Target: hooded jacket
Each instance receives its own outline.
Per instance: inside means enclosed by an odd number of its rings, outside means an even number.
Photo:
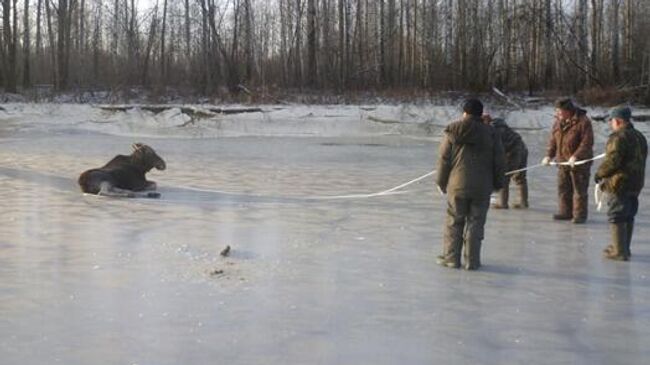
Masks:
[[[451,197],[455,196],[465,198],[483,199],[489,197],[492,191],[503,188],[505,172],[505,155],[501,141],[495,129],[481,121],[480,117],[474,116],[468,116],[462,120],[450,124],[444,131],[444,137],[439,148],[437,182],[438,186]]]
[[[514,170],[521,167],[519,164],[523,157],[527,155],[527,148],[520,134],[518,133],[508,126],[506,122],[501,118],[496,118],[492,120],[491,126],[496,129],[497,133],[501,140],[504,150],[506,158],[506,166],[507,170]]]

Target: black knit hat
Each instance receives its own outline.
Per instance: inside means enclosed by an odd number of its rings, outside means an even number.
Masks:
[[[465,100],[462,107],[464,112],[470,115],[477,116],[481,116],[483,113],[483,105],[480,100],[476,99],[468,99],[466,100]]]
[[[575,111],[576,107],[575,106],[570,98],[561,98],[557,100],[556,100],[554,104],[555,108],[570,111]]]

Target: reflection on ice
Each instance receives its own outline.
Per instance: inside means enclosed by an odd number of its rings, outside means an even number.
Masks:
[[[142,364],[215,363],[340,363],[403,364],[458,363],[643,363],[649,354],[644,341],[650,334],[646,313],[650,307],[650,245],[646,235],[648,194],[643,193],[630,263],[604,262],[599,254],[608,237],[605,216],[592,210],[588,224],[579,226],[550,221],[555,207],[555,169],[543,167],[530,172],[531,209],[523,212],[490,210],[483,252],[483,270],[474,273],[437,268],[434,257],[439,251],[445,203],[428,180],[409,186],[409,193],[369,199],[313,200],[307,197],[377,192],[402,183],[432,170],[437,149],[435,138],[368,135],[322,138],[262,137],[230,138],[143,138],[166,158],[168,170],[151,174],[160,185],[161,199],[112,199],[81,195],[75,180],[80,172],[129,147],[134,138],[88,132],[83,125],[72,133],[38,120],[33,124],[21,119],[26,128],[0,124],[0,221],[0,363],[111,363]],[[545,132],[523,131],[533,162],[542,156]],[[218,254],[227,245],[233,249],[227,258]],[[603,137],[595,148],[602,151]]]

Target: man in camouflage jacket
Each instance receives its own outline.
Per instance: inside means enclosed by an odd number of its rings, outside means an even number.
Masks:
[[[453,268],[460,267],[461,251],[464,245],[465,270],[475,270],[480,267],[480,254],[481,244],[484,237],[484,226],[488,210],[490,194],[496,189],[502,188],[505,171],[505,160],[502,144],[494,129],[482,122],[481,117],[483,110],[483,104],[478,99],[468,99],[463,106],[463,119],[450,124],[446,129],[439,149],[437,183],[440,190],[447,195],[448,200],[447,217],[444,229],[443,252],[438,258],[438,264]]]
[[[488,115],[483,115],[483,121],[495,128],[497,134],[500,138],[505,152],[506,166],[506,171],[512,171],[524,168],[527,166],[528,151],[526,145],[520,135],[507,125],[503,118],[492,118]],[[508,209],[509,191],[509,185],[511,178],[519,188],[520,198],[519,203],[512,204],[514,209],[524,209],[528,208],[528,188],[526,171],[519,172],[505,176],[503,188],[499,192],[498,202],[492,205],[492,208],[499,209]]]
[[[557,163],[568,162],[569,165],[558,166],[558,184],[559,212],[552,217],[557,220],[567,220],[572,219],[572,223],[585,223],[588,213],[588,191],[591,162],[579,165],[573,165],[577,161],[593,158],[593,143],[594,139],[592,125],[584,110],[576,107],[570,99],[560,99],[555,103],[556,111],[556,119],[549,139],[546,157],[542,160],[542,164],[549,165],[554,158]]]
[[[612,241],[603,251],[606,258],[616,260],[627,261],[630,256],[630,245],[634,224],[634,218],[638,209],[638,197],[644,185],[647,153],[647,142],[643,134],[636,130],[631,122],[631,112],[630,108],[622,106],[614,108],[610,111],[610,125],[613,131],[607,142],[605,160],[599,167],[595,175],[595,181],[600,184],[600,188],[608,194],[608,220],[610,224],[611,236]]]

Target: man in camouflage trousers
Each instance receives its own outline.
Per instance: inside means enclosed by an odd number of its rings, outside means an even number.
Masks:
[[[483,121],[495,128],[497,134],[500,138],[505,152],[506,166],[506,171],[512,171],[524,168],[527,166],[528,149],[520,135],[507,125],[504,119],[500,118],[492,118],[488,115],[483,115]],[[491,208],[500,209],[508,209],[509,191],[509,185],[511,178],[518,187],[520,197],[519,202],[511,206],[516,209],[524,209],[528,208],[528,188],[526,171],[521,171],[510,175],[506,175],[503,188],[499,192],[498,201]]]
[[[494,129],[482,122],[483,105],[478,99],[467,99],[463,106],[463,119],[452,123],[445,129],[444,136],[439,148],[437,184],[441,192],[447,193],[448,205],[443,241],[443,253],[437,258],[437,263],[445,267],[460,268],[461,252],[464,246],[465,270],[476,270],[481,266],[480,255],[481,244],[484,237],[484,226],[489,206],[490,194],[496,189],[502,188],[505,171],[505,159],[501,140]]]
[[[557,163],[568,162],[569,165],[558,166],[558,184],[559,212],[553,215],[554,220],[570,220],[577,224],[585,223],[588,215],[588,190],[590,174],[591,162],[579,165],[574,165],[576,161],[589,159],[593,157],[593,131],[590,119],[586,116],[586,111],[575,106],[570,99],[560,99],[555,103],[556,117],[548,144],[547,152],[541,163],[548,166],[554,158]]]
[[[631,111],[629,107],[614,107],[609,113],[609,123],[613,131],[610,135],[606,147],[606,156],[604,161],[599,167],[595,175],[595,180],[603,191],[608,192],[608,220],[610,224],[611,236],[612,241],[603,251],[606,258],[623,261],[629,260],[630,254],[630,246],[634,225],[634,218],[638,209],[638,197],[644,185],[646,160],[647,156],[647,142],[643,134],[636,130],[631,122]]]

